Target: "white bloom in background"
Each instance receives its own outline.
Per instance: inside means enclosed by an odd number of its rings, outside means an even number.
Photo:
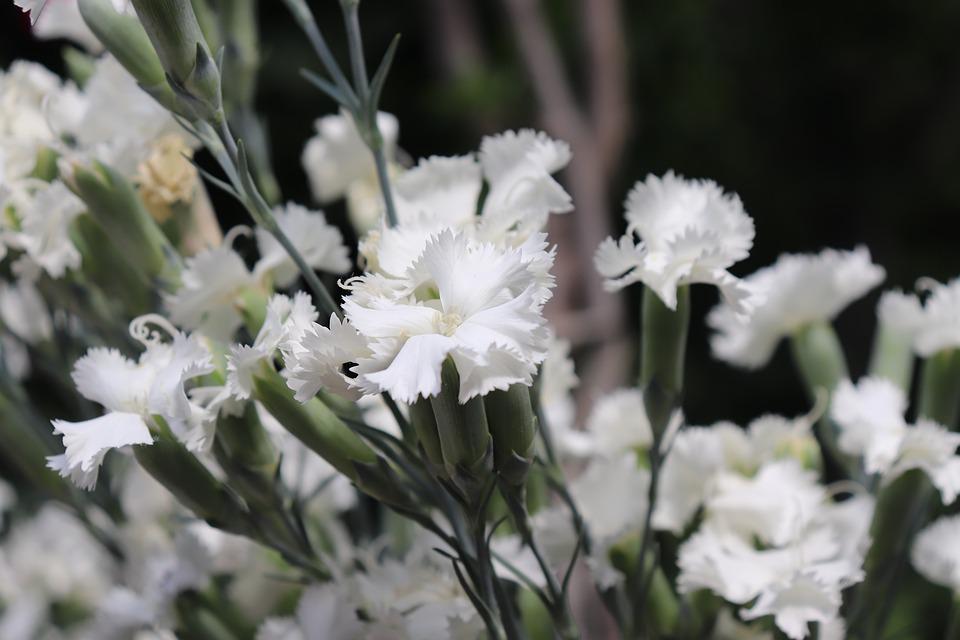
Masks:
[[[86,398],[102,405],[108,412],[102,416],[77,423],[53,420],[54,432],[63,436],[66,453],[48,458],[49,466],[72,480],[81,488],[90,489],[95,485],[100,465],[108,451],[131,445],[149,445],[153,442],[148,423],[154,414],[163,417],[173,432],[190,450],[205,450],[212,442],[212,422],[207,414],[189,401],[184,387],[191,379],[213,372],[210,353],[195,338],[165,327],[170,331],[173,343],[162,343],[155,337],[143,341],[147,349],[136,362],[125,357],[115,349],[93,348],[74,365],[73,378],[79,393]],[[145,315],[146,321],[157,322],[154,318]]]
[[[570,353],[571,346],[569,342],[552,335],[548,343],[547,355],[541,366],[538,382],[539,390],[539,403],[551,434],[560,453],[570,453],[578,456],[584,449],[584,433],[574,429],[576,408],[572,392],[579,382]]]
[[[929,283],[930,292],[924,303],[920,313],[914,343],[915,350],[921,357],[928,357],[942,350],[960,347],[960,277],[945,284]]]
[[[877,316],[879,325],[909,340],[913,340],[922,323],[922,306],[917,296],[912,294],[906,294],[898,290],[893,290],[882,293],[877,308]]]
[[[30,14],[33,34],[36,38],[43,40],[64,38],[79,44],[90,52],[97,53],[104,47],[86,25],[80,13],[78,2],[74,0],[15,0],[14,4]],[[128,0],[111,0],[116,11],[124,11],[128,6]]]
[[[127,177],[134,177],[138,167],[152,151],[152,144],[165,136],[174,135],[183,139],[182,130],[167,110],[141,89],[135,78],[112,56],[106,55],[96,60],[93,73],[83,88],[83,108],[71,130],[77,146],[69,152],[92,157],[112,167]]]
[[[749,443],[742,429],[730,423],[720,423],[711,427],[686,427],[677,434],[662,467],[656,506],[653,517],[654,528],[680,533],[706,500],[713,479],[716,474],[736,466],[738,462],[749,458]]]
[[[705,507],[706,517],[714,526],[735,532],[746,539],[753,537],[764,544],[781,546],[796,538],[798,531],[802,531],[813,519],[819,507],[825,499],[825,491],[817,484],[815,472],[805,471],[797,460],[785,459],[767,463],[753,477],[747,477],[735,472],[721,473],[713,482]]]
[[[361,138],[351,117],[346,113],[321,117],[313,123],[317,134],[309,139],[302,153],[301,161],[308,178],[314,198],[323,205],[348,196],[351,221],[359,233],[376,227],[383,212],[383,203],[372,154]],[[392,166],[395,162],[399,126],[396,117],[380,111],[377,116],[377,124],[384,143],[384,151],[388,164]]]
[[[28,183],[22,183],[11,199],[15,213],[20,223],[18,231],[6,233],[5,243],[9,246],[24,251],[29,258],[53,278],[60,278],[70,269],[76,269],[80,266],[81,256],[71,240],[69,233],[71,221],[85,210],[85,205],[59,181],[49,183],[31,179]]]
[[[831,416],[840,429],[838,444],[846,453],[863,456],[865,469],[870,473],[880,474],[885,482],[889,482],[908,470],[918,469],[927,474],[938,489],[945,504],[951,504],[960,494],[960,456],[956,455],[960,443],[960,435],[932,421],[920,418],[914,425],[908,425],[902,416],[906,406],[906,399],[902,390],[891,382],[882,379],[867,377],[860,380],[855,386],[846,380],[840,384],[835,395]]]
[[[586,433],[592,442],[593,454],[611,458],[632,449],[647,449],[652,445],[653,437],[644,407],[642,393],[639,389],[623,388],[614,391],[602,397],[597,401],[587,419],[586,426]]]
[[[479,156],[484,175],[489,185],[489,191],[484,202],[482,214],[483,236],[489,238],[516,231],[523,237],[534,231],[542,230],[550,213],[564,213],[573,210],[572,198],[552,176],[568,164],[572,155],[568,143],[551,139],[543,133],[528,129],[517,131],[507,131],[498,135],[485,137],[482,142]]]
[[[715,358],[748,368],[759,368],[769,361],[780,341],[812,323],[831,320],[853,301],[861,297],[882,281],[885,275],[883,268],[872,263],[869,252],[864,246],[851,251],[824,250],[819,254],[784,254],[771,266],[762,269],[744,279],[746,286],[764,298],[764,302],[744,316],[742,310],[728,303],[721,303],[710,312],[706,321],[716,332],[710,341]]]
[[[881,473],[889,469],[898,455],[908,427],[903,415],[907,407],[907,399],[902,389],[887,379],[872,377],[864,377],[855,386],[848,380],[841,381],[834,394],[830,415],[840,427],[838,445],[843,452],[863,457],[865,470],[869,473]]]
[[[960,516],[954,515],[940,518],[928,526],[916,536],[911,551],[911,561],[914,568],[925,578],[931,582],[949,588],[956,594],[960,593],[960,544]]]
[[[62,103],[74,103],[79,93],[72,83],[64,84],[55,74],[37,63],[17,60],[5,71],[0,71],[0,184],[7,184],[27,176],[35,166],[38,152],[41,148],[55,144],[64,124],[59,121],[59,117],[72,115],[50,107]]]
[[[186,260],[186,268],[182,271],[180,288],[173,294],[165,297],[165,306],[172,322],[192,331],[197,331],[211,338],[229,343],[233,335],[243,322],[237,303],[238,298],[245,288],[256,286],[256,279],[247,267],[243,259],[232,247],[232,242],[241,227],[236,227],[227,234],[219,247],[207,249]]]
[[[349,593],[337,584],[314,585],[303,592],[294,617],[268,619],[257,631],[256,640],[357,640],[363,636],[364,627],[349,599]]]
[[[732,265],[747,257],[754,239],[754,222],[746,213],[738,196],[726,192],[713,181],[687,180],[670,171],[661,178],[651,175],[634,186],[626,201],[627,234],[618,241],[609,238],[598,248],[595,258],[596,269],[606,278],[605,287],[612,292],[641,281],[657,294],[668,308],[675,309],[677,287],[686,284],[705,283],[717,286],[727,303],[738,313],[745,313],[752,308],[750,289],[727,271]]]
[[[417,262],[408,270],[407,295],[369,295],[363,287],[377,286],[378,278],[366,275],[358,278],[344,304],[345,317],[368,342],[372,355],[357,360],[357,385],[367,393],[388,391],[405,404],[440,393],[440,369],[445,357],[452,357],[460,375],[460,402],[517,383],[531,384],[537,365],[545,359],[548,334],[541,308],[550,294],[518,250],[501,250],[490,244],[473,241],[462,234],[447,230],[431,238]]]
[[[402,173],[395,179],[393,186],[399,227],[446,227],[459,228],[471,225],[476,220],[478,201],[482,187],[482,168],[472,154],[466,156],[446,157],[434,156],[420,160],[416,167]]]
[[[7,511],[11,509],[16,503],[17,495],[13,488],[6,482],[0,479],[0,528],[3,528]]]
[[[69,602],[81,607],[93,607],[110,589],[117,570],[116,564],[104,548],[77,518],[64,508],[48,502],[32,517],[14,524],[0,549],[0,599],[5,605],[0,615],[0,637],[13,640],[28,640],[39,637],[59,637],[42,633],[49,619],[49,608],[53,603]]]
[[[352,264],[340,230],[327,222],[322,212],[314,211],[293,203],[289,203],[283,207],[275,207],[274,214],[278,225],[310,267],[324,272],[340,274],[348,272]],[[269,272],[278,288],[286,288],[293,284],[299,275],[299,270],[286,251],[272,234],[259,227],[254,231],[261,257],[255,266],[254,272],[258,276]]]
[[[47,305],[31,280],[25,278],[21,278],[12,283],[0,280],[0,321],[5,328],[27,344],[35,344],[50,339],[53,332],[53,324]]]

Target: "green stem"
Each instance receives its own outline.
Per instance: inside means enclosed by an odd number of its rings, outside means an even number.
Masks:
[[[909,391],[913,370],[914,356],[911,340],[901,332],[897,331],[885,326],[880,325],[875,336],[869,368],[870,376],[881,377],[890,380],[906,392]]]
[[[949,349],[938,352],[927,359],[922,366],[920,392],[918,403],[918,416],[930,419],[949,428],[955,428],[960,407],[960,349]]]
[[[791,350],[795,364],[802,378],[811,402],[815,404],[820,393],[831,394],[840,381],[848,377],[847,367],[841,344],[832,326],[826,322],[816,322],[801,328],[792,335],[790,341]],[[817,424],[817,431],[821,444],[833,460],[848,473],[852,473],[857,467],[857,463],[839,449],[837,441],[837,428],[829,417],[829,412],[825,412]]]

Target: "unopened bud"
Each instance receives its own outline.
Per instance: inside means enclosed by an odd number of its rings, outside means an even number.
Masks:
[[[495,468],[503,479],[511,485],[518,486],[524,483],[533,459],[536,428],[536,419],[534,415],[528,386],[515,384],[505,391],[493,391],[483,398],[488,424],[493,439],[494,461]]]
[[[108,166],[95,162],[90,168],[76,165],[66,182],[87,207],[90,214],[101,226],[114,245],[127,261],[150,279],[159,279],[171,284],[177,280],[179,270],[174,259],[175,254],[167,239],[146,210],[132,184],[120,174]]]
[[[458,400],[460,380],[455,364],[448,358],[442,365],[442,384],[440,393],[431,399],[445,468],[448,476],[471,503],[479,499],[493,469],[492,443],[482,397],[475,397],[461,405]]]

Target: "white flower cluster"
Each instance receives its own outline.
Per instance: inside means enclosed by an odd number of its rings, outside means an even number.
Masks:
[[[316,324],[287,355],[287,376],[299,399],[311,398],[320,388],[369,394],[388,392],[406,404],[439,393],[442,362],[449,357],[455,362],[460,378],[460,402],[516,383],[531,384],[538,365],[546,358],[549,334],[541,311],[554,283],[549,272],[554,256],[542,231],[549,213],[569,211],[571,200],[551,175],[569,160],[569,148],[529,129],[484,139],[478,157],[429,158],[395,178],[398,225],[370,231],[359,247],[368,270],[343,284],[349,293],[343,301],[344,321],[332,317],[328,328]],[[485,200],[478,202],[485,178],[488,190]],[[352,377],[343,373],[344,364],[353,362]]]

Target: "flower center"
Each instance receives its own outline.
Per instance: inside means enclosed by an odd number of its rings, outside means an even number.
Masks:
[[[438,322],[438,330],[442,335],[451,336],[459,327],[463,321],[462,317],[459,313],[451,312],[442,314]]]

